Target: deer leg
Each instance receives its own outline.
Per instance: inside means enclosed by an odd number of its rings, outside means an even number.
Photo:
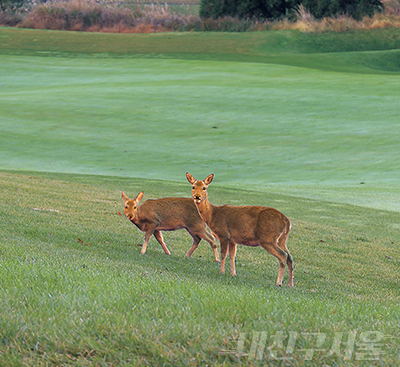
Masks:
[[[224,274],[225,272],[225,261],[227,256],[229,244],[229,242],[225,241],[220,241],[221,249],[221,257],[220,270],[221,274]]]
[[[294,276],[293,277],[294,264],[293,259],[288,249],[286,244],[288,236],[288,233],[279,238],[278,242],[278,246],[287,253],[287,262],[289,274],[289,281],[288,286],[290,287],[294,287],[294,280],[293,282]]]
[[[267,242],[269,243],[264,243],[260,245],[267,250],[269,252],[278,259],[279,263],[279,270],[276,284],[279,286],[282,286],[282,282],[283,278],[284,270],[287,262],[288,254],[277,245],[276,243],[272,242]]]
[[[287,262],[289,274],[289,281],[288,286],[290,287],[294,287],[294,277],[293,273],[294,269],[294,264],[293,259],[288,250],[287,253]]]
[[[149,240],[150,240],[150,238],[154,232],[153,230],[150,230],[145,233],[145,239],[143,245],[142,244],[141,254],[145,254]]]
[[[212,235],[207,232],[206,231],[202,237],[202,238],[207,241],[210,245],[213,251],[215,260],[216,262],[220,262],[220,261],[217,249],[217,245],[215,241],[215,239]]]
[[[235,265],[235,261],[237,246],[237,244],[233,242],[230,242],[229,245],[229,253],[230,261],[231,275],[234,276],[236,275]]]
[[[185,256],[186,257],[190,257],[197,248],[201,240],[201,238],[197,235],[188,231],[191,236],[192,236],[193,240],[193,244],[191,248],[187,253]]]
[[[290,287],[294,287],[294,274],[293,276],[294,265],[293,261],[290,255],[288,253],[288,263],[289,277],[289,281],[288,286]],[[289,255],[291,259],[290,264],[289,262]]]
[[[165,254],[170,255],[170,252],[166,245],[165,245],[161,231],[157,230],[155,230],[154,233],[154,235],[156,239],[161,245],[165,253]]]

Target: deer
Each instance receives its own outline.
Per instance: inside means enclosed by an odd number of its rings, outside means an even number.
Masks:
[[[235,261],[237,248],[237,244],[254,247],[261,246],[278,259],[279,263],[279,270],[276,285],[282,286],[284,271],[286,264],[288,265],[289,275],[289,281],[288,286],[293,288],[293,259],[288,249],[286,244],[291,226],[291,222],[285,215],[275,208],[262,206],[254,206],[214,205],[209,201],[207,189],[213,180],[215,174],[211,174],[203,180],[196,180],[190,173],[186,173],[187,180],[192,186],[191,191],[192,197],[200,215],[210,229],[212,234],[220,241],[221,256],[220,269],[221,274],[225,273],[225,261],[229,250],[231,276],[236,276]]]
[[[215,261],[219,263],[219,258],[215,239],[207,230],[205,222],[202,220],[192,199],[190,198],[171,198],[149,199],[143,202],[140,206],[138,205],[144,196],[144,191],[140,192],[134,199],[129,199],[122,190],[121,195],[124,205],[124,213],[127,219],[137,226],[141,232],[145,232],[145,237],[140,254],[145,254],[149,240],[153,234],[163,249],[166,255],[170,255],[170,251],[165,244],[161,231],[172,231],[185,228],[194,240],[192,246],[184,257],[190,257],[196,249],[202,239],[208,242],[213,250]]]

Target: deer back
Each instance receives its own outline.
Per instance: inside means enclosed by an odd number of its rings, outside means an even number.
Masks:
[[[234,242],[252,246],[256,246],[259,240],[267,235],[284,233],[290,229],[290,221],[286,216],[275,208],[260,206],[239,206],[225,205],[219,206],[211,205],[209,215],[205,214],[203,219],[205,219],[207,224],[215,235],[220,239],[233,240]]]
[[[157,229],[164,230],[175,230],[175,229],[192,227],[202,221],[199,215],[196,207],[192,199],[188,198],[163,198],[159,199],[150,199],[146,201],[138,207],[138,219],[142,222],[149,222],[157,224]]]

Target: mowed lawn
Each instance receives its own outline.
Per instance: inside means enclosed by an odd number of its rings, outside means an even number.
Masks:
[[[400,32],[387,30],[319,35],[290,32],[265,32],[240,34],[196,33],[141,35],[115,35],[2,29],[0,39],[1,61],[1,116],[0,157],[3,169],[16,169],[113,175],[181,181],[187,169],[196,176],[216,173],[216,183],[246,187],[253,185],[256,190],[290,192],[304,196],[335,200],[400,211],[400,163],[398,111],[399,89],[398,53],[400,48]],[[346,188],[345,192],[337,192],[337,188]]]
[[[293,31],[238,34],[205,34],[110,35],[2,29],[0,33],[0,308],[0,359],[6,366],[35,365],[271,365],[390,366],[399,364],[400,186],[398,103],[400,95],[399,57],[399,32],[390,30],[349,34],[304,35]],[[144,190],[146,198],[191,195],[185,176],[187,170],[200,180],[213,171],[215,179],[209,189],[210,201],[219,204],[276,206],[291,219],[293,226],[288,245],[295,261],[295,289],[275,287],[279,262],[263,249],[238,246],[237,277],[220,274],[209,245],[203,241],[190,260],[184,258],[192,239],[184,230],[164,234],[172,256],[166,256],[153,238],[145,255],[139,255],[143,234],[122,216],[121,190],[131,197]]]

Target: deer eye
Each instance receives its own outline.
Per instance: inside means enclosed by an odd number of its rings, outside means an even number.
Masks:
[[[195,188],[193,185],[192,187],[193,191]]]
[[[201,188],[204,190],[206,190],[206,187]]]

